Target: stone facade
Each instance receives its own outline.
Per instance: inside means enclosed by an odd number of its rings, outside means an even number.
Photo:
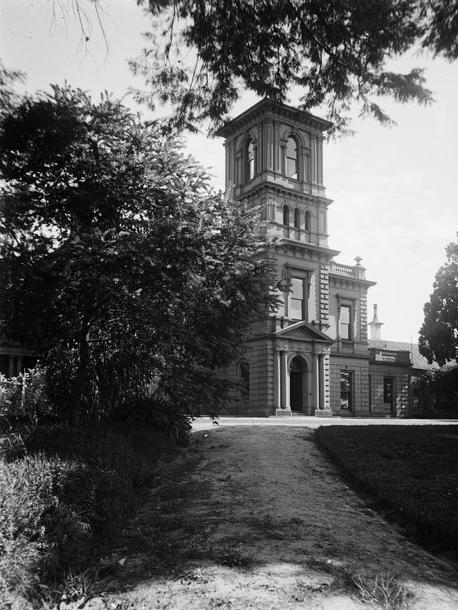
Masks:
[[[232,375],[244,370],[243,398],[239,392],[228,406],[227,412],[251,415],[265,415],[297,413],[340,416],[399,415],[405,413],[405,402],[408,398],[408,366],[403,362],[391,363],[390,376],[370,354],[367,335],[367,291],[374,283],[367,279],[359,257],[354,265],[343,265],[334,260],[339,253],[328,246],[327,215],[331,200],[327,198],[323,178],[323,134],[331,126],[327,121],[285,105],[263,100],[219,130],[218,135],[225,138],[227,187],[238,201],[250,209],[257,209],[265,231],[276,240],[270,254],[276,267],[278,293],[280,305],[276,314],[253,326],[245,344],[244,369],[234,366],[228,373]]]
[[[343,417],[363,417],[368,415],[369,395],[369,364],[367,358],[350,358],[345,356],[333,355],[331,362],[331,401],[333,414]],[[349,406],[342,407],[341,398],[341,382],[342,372],[346,372],[352,374],[351,383],[351,390],[352,394]]]

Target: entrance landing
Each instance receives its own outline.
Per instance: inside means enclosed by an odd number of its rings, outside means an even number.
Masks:
[[[359,418],[353,417],[343,418],[339,417],[321,418],[294,413],[290,416],[286,417],[220,417],[216,424],[208,417],[204,417],[198,418],[191,423],[194,431],[216,428],[220,426],[288,426],[314,428],[330,425],[399,425],[403,426],[416,425],[458,425],[458,420],[440,419],[407,419],[385,418]]]

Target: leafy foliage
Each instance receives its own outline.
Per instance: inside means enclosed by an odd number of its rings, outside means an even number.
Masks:
[[[103,538],[119,534],[120,527],[124,526],[141,500],[145,487],[152,484],[159,455],[165,451],[165,437],[148,426],[106,425],[102,427],[87,427],[73,433],[63,426],[38,427],[22,435],[22,443],[25,453],[7,462],[0,459],[0,608],[21,607],[20,600],[36,600],[41,594],[45,594],[50,581],[61,578],[65,572],[86,566]]]
[[[422,415],[428,417],[458,417],[458,366],[447,365],[440,369],[432,371],[424,371],[421,377],[414,381],[414,390],[418,397],[418,412],[413,415]]]
[[[203,2],[192,0],[137,0],[153,16],[152,27],[146,36],[147,44],[141,56],[131,62],[134,72],[146,78],[148,90],[137,97],[153,106],[158,103],[171,104],[174,110],[173,124],[193,129],[207,119],[217,129],[243,90],[248,89],[260,96],[284,102],[291,87],[297,87],[301,95],[301,108],[305,110],[325,105],[328,117],[339,131],[347,129],[350,104],[357,102],[363,114],[373,116],[383,123],[393,122],[379,104],[379,98],[390,97],[399,102],[415,101],[424,104],[432,102],[431,92],[426,88],[422,69],[417,67],[404,74],[393,72],[387,66],[388,61],[418,47],[426,48],[451,60],[458,56],[458,3],[440,0],[335,0],[324,2],[320,0],[280,0]]]
[[[252,216],[209,188],[207,175],[195,162],[180,153],[178,140],[166,136],[153,124],[147,124],[116,101],[104,96],[97,105],[82,91],[55,87],[52,94],[26,99],[4,119],[0,135],[0,168],[2,179],[0,297],[4,332],[12,339],[35,346],[47,366],[50,393],[55,403],[68,405],[71,420],[76,421],[80,412],[92,417],[104,417],[123,405],[155,396],[192,416],[206,400],[205,408],[212,411],[222,397],[223,383],[213,383],[213,371],[235,357],[242,337],[252,317],[264,314],[270,303],[268,262]]]
[[[441,366],[450,361],[458,361],[458,242],[452,243],[446,247],[447,263],[437,272],[430,300],[424,307],[424,322],[420,330],[419,346],[420,352],[431,362],[435,359]]]
[[[18,71],[7,69],[0,59],[0,118],[9,111],[18,100],[18,96],[15,91],[13,86],[15,83],[24,79],[24,74]]]
[[[444,0],[430,0],[424,4],[422,16],[427,18],[427,26],[425,30],[424,46],[431,48],[435,54],[441,54],[450,60],[454,60],[458,58],[458,3],[454,0],[450,1]]]
[[[45,420],[52,420],[54,415],[48,400],[46,384],[46,372],[43,367],[37,366],[33,369],[29,370],[26,374],[22,374],[16,377],[6,379],[0,376],[0,431],[3,429],[11,429],[19,425],[26,424],[30,424],[34,425]]]

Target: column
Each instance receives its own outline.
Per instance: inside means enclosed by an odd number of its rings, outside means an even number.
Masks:
[[[287,352],[285,351],[281,353],[283,353],[283,375],[285,391],[284,394],[284,408],[290,410],[290,381],[288,373]]]
[[[318,355],[318,365],[319,387],[319,407],[322,411],[325,407],[325,402],[324,379],[324,355]]]
[[[276,409],[276,416],[291,416],[292,412],[290,407],[289,384],[288,369],[287,371],[288,363],[287,357],[288,353],[287,350],[277,351],[278,355],[276,360],[277,364],[277,392],[276,401],[278,405]]]
[[[258,125],[257,134],[257,141],[256,152],[257,156],[256,159],[256,174],[261,174],[265,172],[264,147],[262,128],[261,125]]]
[[[274,161],[274,171],[277,173],[281,173],[281,161],[279,156],[280,150],[280,141],[279,128],[275,126],[274,131],[274,141],[273,145]]]
[[[310,159],[309,150],[305,148],[303,148],[302,166],[303,176],[303,182],[307,183],[310,182]]]
[[[313,357],[313,386],[312,390],[313,394],[313,405],[316,411],[320,409],[320,394],[319,373],[318,356],[314,354]]]
[[[329,382],[327,374],[327,360],[330,356],[323,353],[315,356],[314,365],[314,372],[316,372],[316,384],[317,388],[316,395],[317,400],[316,405],[315,415],[319,417],[332,417],[332,411],[329,404]]]
[[[234,142],[232,141],[226,144],[227,155],[228,171],[226,182],[228,183],[235,184],[235,151]]]
[[[243,175],[242,168],[242,153],[239,151],[236,156],[235,161],[235,182],[237,186],[238,186],[242,185],[245,178]]]
[[[231,181],[230,160],[230,145],[228,141],[226,141],[224,145],[225,149],[225,153],[226,173],[226,186],[227,188],[227,184]]]
[[[324,138],[320,137],[317,143],[318,147],[317,162],[318,167],[317,176],[317,180],[320,185],[323,185],[323,139]]]
[[[275,408],[280,410],[282,402],[282,395],[281,372],[281,356],[282,352],[278,351],[276,353],[276,360],[275,364],[276,368],[276,385]]]
[[[266,162],[266,169],[272,171],[274,167],[274,153],[273,130],[273,125],[271,121],[267,121],[265,129],[265,140]]]

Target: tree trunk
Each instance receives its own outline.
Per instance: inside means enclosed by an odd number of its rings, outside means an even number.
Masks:
[[[72,382],[71,389],[69,416],[69,424],[72,429],[78,426],[80,421],[81,405],[84,392],[84,387],[86,383],[88,369],[89,357],[88,332],[88,324],[84,320],[80,333],[78,360],[78,365],[75,377]]]

